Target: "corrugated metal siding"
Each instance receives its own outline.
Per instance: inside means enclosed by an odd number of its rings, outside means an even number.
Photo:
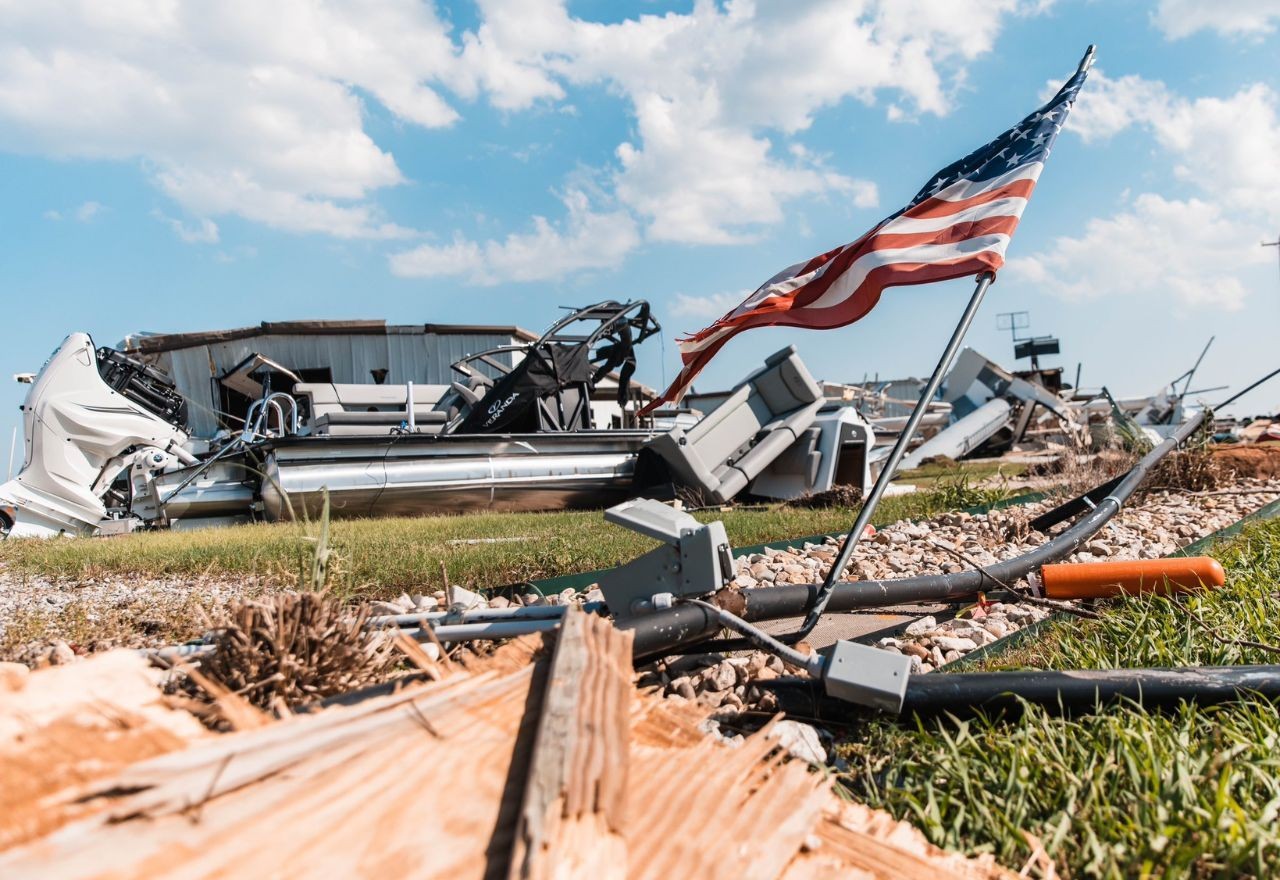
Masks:
[[[190,423],[195,436],[211,437],[218,427],[215,414],[219,399],[214,379],[257,352],[293,370],[329,368],[335,383],[371,384],[373,369],[388,369],[387,383],[447,384],[458,378],[449,365],[466,355],[500,346],[517,344],[515,337],[483,334],[447,334],[416,332],[393,332],[375,335],[262,336],[164,352],[146,359],[172,376],[179,392],[190,401]],[[494,374],[498,371],[481,365],[486,373]],[[511,363],[509,354],[500,360]]]

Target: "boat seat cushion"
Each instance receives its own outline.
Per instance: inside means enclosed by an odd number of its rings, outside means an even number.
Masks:
[[[648,446],[666,462],[677,482],[699,489],[712,500],[721,504],[734,496],[789,447],[812,424],[823,403],[822,393],[791,346],[772,355],[763,366],[735,389],[723,403],[686,432],[678,428],[654,439]]]
[[[334,436],[347,436],[363,434],[386,434],[406,421],[406,412],[340,412],[328,412],[313,421],[313,433]],[[415,420],[417,429],[423,433],[438,433],[447,422],[447,413],[415,407]]]

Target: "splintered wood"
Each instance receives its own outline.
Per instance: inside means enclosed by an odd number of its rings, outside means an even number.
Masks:
[[[209,735],[192,715],[167,709],[157,685],[159,677],[138,654],[126,651],[114,651],[80,664],[52,667],[37,674],[0,681],[0,850],[48,832],[85,810],[75,801],[79,785],[138,761],[180,749]]]
[[[510,869],[511,878],[623,878],[627,876],[627,845],[624,837],[630,745],[631,632],[623,633],[586,614],[570,614],[565,620],[554,653],[529,770]]]
[[[633,691],[630,636],[596,616],[570,611],[550,650],[532,636],[509,644],[491,657],[436,681],[234,733],[209,735],[182,710],[167,708],[141,660],[123,653],[38,673],[15,693],[0,693],[0,877],[205,877],[652,878],[1015,878],[988,858],[976,860],[932,848],[914,829],[875,811],[839,802],[827,778],[781,755],[764,730],[732,748],[701,734],[697,707]]]

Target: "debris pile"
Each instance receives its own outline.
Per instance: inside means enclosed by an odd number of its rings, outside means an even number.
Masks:
[[[829,761],[830,735],[802,719],[831,717],[818,701],[838,701],[858,719],[875,710],[911,712],[957,682],[1019,694],[987,675],[925,675],[1049,616],[1050,610],[1010,598],[988,603],[978,571],[1009,559],[1123,560],[1162,556],[1279,498],[1280,480],[1237,480],[1229,490],[1205,489],[1208,471],[1183,468],[1178,489],[1156,487],[1113,518],[1136,482],[1116,488],[1094,520],[1051,526],[1050,502],[982,513],[954,512],[868,531],[843,574],[851,581],[934,576],[943,608],[980,599],[957,617],[938,612],[901,626],[872,646],[841,640],[817,654],[800,631],[786,644],[728,610],[759,600],[751,620],[786,619],[811,591],[777,588],[821,583],[837,562],[839,536],[733,557],[721,523],[705,524],[655,501],[618,506],[609,514],[666,543],[600,579],[600,588],[492,596],[457,586],[352,608],[323,593],[294,593],[235,603],[207,642],[157,654],[182,657],[164,689],[138,655],[115,651],[79,661],[77,645],[55,643],[43,657],[50,668],[0,667],[0,766],[20,798],[0,820],[0,874],[6,876],[291,873],[559,876],[567,864],[580,876],[808,877],[840,875],[1014,877],[988,858],[972,860],[929,847],[916,832],[869,810],[840,804],[828,777],[811,771]],[[754,651],[681,655],[719,628],[743,635]],[[1161,684],[1165,670],[1107,671],[1122,695]],[[1226,699],[1251,683],[1247,669],[1206,696]],[[1002,567],[1004,578],[1049,577],[1044,567]],[[844,608],[891,595],[884,584],[864,596],[847,593]],[[447,835],[422,835],[422,814],[442,817]],[[1056,673],[1053,689],[1083,684],[1079,670]],[[120,685],[95,689],[93,677],[108,664]],[[667,657],[634,674],[634,657]],[[986,704],[967,693],[953,698],[967,706]],[[641,583],[633,595],[619,571]],[[1027,555],[1052,540],[1048,555]]]
[[[183,711],[165,706],[152,671],[134,654],[114,652],[0,685],[0,762],[6,781],[0,818],[0,873],[8,877],[194,876],[229,875],[481,877],[800,877],[845,876],[1015,879],[988,855],[970,858],[933,847],[911,826],[837,797],[830,779],[779,753],[780,744],[795,752],[805,735],[775,726],[745,737],[733,748],[700,732],[702,710],[633,691],[629,634],[594,616],[570,612],[550,647],[526,636],[469,669],[430,668],[437,681],[348,697],[347,703],[214,736]],[[54,739],[71,741],[76,748],[49,749]]]

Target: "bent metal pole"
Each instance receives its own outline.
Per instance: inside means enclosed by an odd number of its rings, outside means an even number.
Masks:
[[[797,640],[804,637],[811,631],[826,608],[836,583],[840,578],[857,543],[894,475],[910,441],[950,366],[977,311],[988,288],[995,278],[993,273],[985,272],[978,277],[974,292],[931,376],[900,434],[869,495],[865,500],[853,526],[846,536],[834,561],[810,608],[800,629],[788,637]]]

